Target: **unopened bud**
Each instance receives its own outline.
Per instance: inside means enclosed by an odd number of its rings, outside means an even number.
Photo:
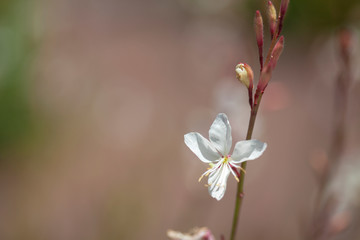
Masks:
[[[237,79],[245,85],[248,89],[253,87],[253,72],[251,68],[248,64],[240,63],[235,67],[236,75]]]
[[[270,81],[272,74],[272,67],[269,65],[265,65],[260,75],[259,83],[258,83],[255,95],[255,101],[256,103],[258,99],[260,94],[262,94],[267,86],[269,81]]]
[[[350,58],[352,46],[353,44],[353,39],[352,32],[348,29],[342,29],[339,34],[339,38],[340,50],[341,55],[343,60],[346,65],[349,65]]]
[[[275,46],[273,50],[271,55],[271,59],[269,64],[273,70],[275,68],[281,54],[283,50],[284,46],[284,36],[281,36]]]
[[[276,37],[278,37],[281,33],[282,28],[285,14],[286,14],[287,8],[288,8],[289,0],[282,0],[281,2],[279,18],[279,24],[278,29],[277,33],[278,32]]]
[[[281,1],[280,12],[280,16],[283,17],[284,17],[286,12],[288,8],[289,0],[283,0]]]
[[[268,1],[268,7],[267,11],[268,19],[270,27],[271,39],[272,39],[275,33],[276,29],[276,25],[277,15],[276,10],[272,2],[270,1]]]
[[[255,26],[255,30],[257,42],[258,46],[262,46],[263,44],[263,20],[260,12],[258,11],[256,11],[255,19],[254,20]]]
[[[264,43],[263,36],[263,20],[260,12],[258,11],[256,11],[255,20],[254,18],[255,28],[256,38],[259,51],[259,59],[261,68],[262,70],[263,64],[263,41]]]

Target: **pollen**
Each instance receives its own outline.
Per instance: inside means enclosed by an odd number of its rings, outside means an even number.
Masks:
[[[234,175],[235,178],[237,182],[239,182],[239,178],[238,177]]]
[[[239,168],[240,170],[244,172],[244,174],[246,174],[246,170],[244,168],[240,167]]]
[[[198,180],[199,183],[205,175],[206,177],[211,173],[209,172],[207,173],[204,175],[204,174],[200,176],[200,178]]]

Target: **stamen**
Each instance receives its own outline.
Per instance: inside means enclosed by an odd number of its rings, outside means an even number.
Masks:
[[[199,179],[198,178],[198,182],[200,182],[204,176],[205,175],[201,175]]]
[[[199,183],[205,175],[206,177],[213,171],[209,171],[213,168],[208,168],[208,170],[203,174],[201,176],[198,180]]]
[[[234,175],[235,178],[238,183],[239,181],[238,177]]]
[[[246,170],[240,166],[234,165],[236,164],[232,164],[230,165],[238,169],[239,169],[245,173],[246,175]]]
[[[242,170],[246,175],[246,170],[240,166],[239,169]]]
[[[235,169],[236,173],[234,172],[234,168],[233,170],[231,166],[230,168],[229,168],[232,174],[238,183],[239,181],[239,180],[237,176],[236,177],[237,173],[236,175],[237,171]]]

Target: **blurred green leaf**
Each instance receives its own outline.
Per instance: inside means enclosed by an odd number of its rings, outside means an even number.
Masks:
[[[28,97],[29,71],[31,64],[33,50],[33,46],[29,22],[31,1],[19,0],[1,1],[0,4],[0,150],[11,147],[15,147],[16,144],[19,144],[27,138],[32,130],[33,125]]]

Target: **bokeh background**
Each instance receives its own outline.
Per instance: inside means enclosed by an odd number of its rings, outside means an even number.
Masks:
[[[256,9],[260,9],[265,17],[266,2],[262,0],[173,0],[5,0],[0,2],[0,240],[30,240],[167,239],[166,230],[173,229],[185,232],[194,227],[208,226],[217,238],[223,233],[227,238],[230,231],[236,184],[230,176],[226,196],[219,202],[209,197],[206,187],[196,181],[206,168],[184,145],[183,134],[196,130],[205,136],[217,113],[224,112],[230,117],[234,141],[244,140],[249,114],[246,89],[235,79],[234,68],[238,62],[247,62],[252,66],[258,79],[257,52],[252,20]],[[346,118],[346,142],[342,172],[333,187],[342,197],[342,208],[350,213],[349,224],[333,239],[358,239],[360,235],[355,227],[359,220],[360,186],[360,111],[359,52],[357,38],[359,28],[360,4],[358,0],[339,1],[335,0],[292,0],[286,17],[284,31],[286,38],[285,49],[264,97],[255,128],[254,137],[268,143],[268,149],[260,160],[249,163],[245,185],[246,194],[238,232],[242,239],[303,239],[309,221],[317,190],[316,170],[311,160],[326,158],[331,142],[334,121],[335,83],[341,67],[336,35],[340,27],[349,27],[354,34],[352,49],[352,82],[350,87],[348,112]]]

